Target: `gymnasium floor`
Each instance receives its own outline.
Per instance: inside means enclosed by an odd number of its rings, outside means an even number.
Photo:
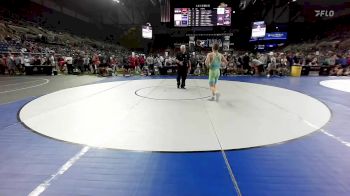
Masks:
[[[134,78],[101,78],[85,76],[71,76],[43,77],[0,77],[0,195],[116,195],[295,195],[350,195],[350,189],[350,79],[330,77],[274,78],[244,77],[223,77],[219,85],[222,97],[219,102],[209,102],[206,78],[193,78],[188,80],[188,90],[175,89],[173,77]]]

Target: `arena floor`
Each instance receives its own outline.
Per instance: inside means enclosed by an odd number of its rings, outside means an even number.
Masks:
[[[0,195],[168,195],[333,195],[350,195],[350,120],[350,109],[349,78],[323,77],[280,78],[246,77],[224,77],[219,84],[221,98],[219,102],[211,102],[207,100],[210,95],[205,78],[192,78],[188,80],[187,90],[176,89],[174,77],[162,77],[100,78],[88,76],[67,76],[45,77],[0,77]]]

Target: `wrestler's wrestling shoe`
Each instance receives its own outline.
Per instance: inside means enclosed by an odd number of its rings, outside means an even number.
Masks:
[[[218,102],[220,98],[220,93],[216,93],[216,102]]]
[[[215,96],[210,96],[212,97],[207,100],[209,101],[215,101]]]

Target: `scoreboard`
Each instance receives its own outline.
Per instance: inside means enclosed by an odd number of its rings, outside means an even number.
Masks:
[[[204,7],[188,8],[174,8],[174,26],[177,27],[200,27],[221,26],[231,26],[231,15],[232,11],[231,7],[220,7],[214,8],[203,6]]]

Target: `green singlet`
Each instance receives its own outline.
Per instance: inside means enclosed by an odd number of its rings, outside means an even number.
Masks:
[[[209,70],[209,85],[212,86],[216,85],[218,81],[220,75],[221,59],[221,55],[218,53],[216,53],[213,60],[210,65]]]

